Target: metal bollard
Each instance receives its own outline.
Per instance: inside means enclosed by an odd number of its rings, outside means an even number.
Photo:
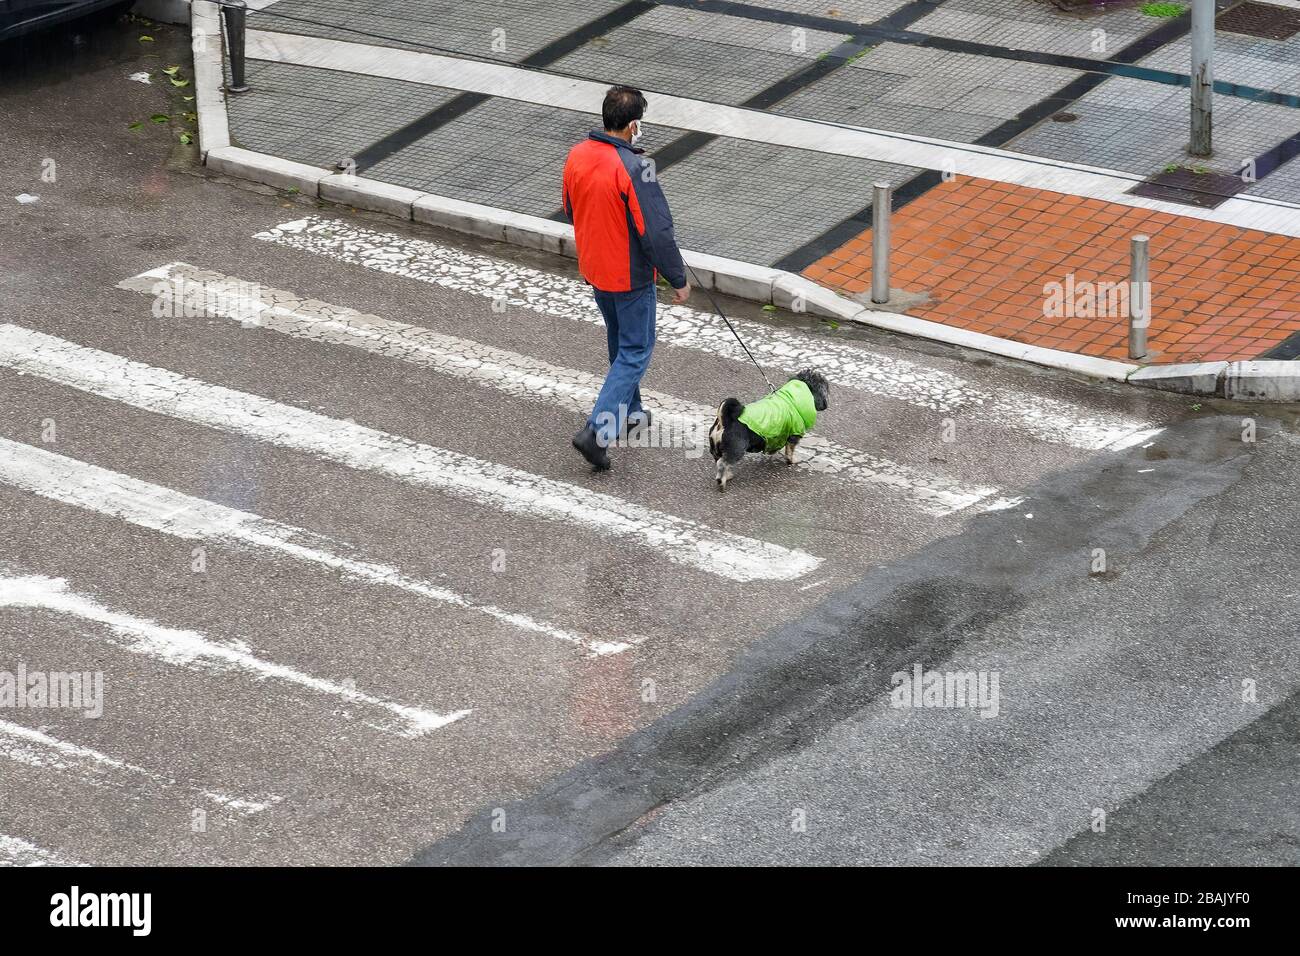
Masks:
[[[1140,359],[1147,357],[1147,332],[1151,318],[1151,292],[1149,272],[1149,236],[1139,235],[1131,239],[1131,262],[1129,296],[1129,358]]]
[[[249,89],[245,82],[245,42],[247,6],[244,0],[228,0],[222,4],[223,18],[225,22],[230,63],[230,81],[226,86],[226,90],[231,93],[241,93]]]
[[[1189,153],[1198,156],[1212,156],[1213,70],[1212,60],[1214,51],[1216,7],[1215,0],[1193,0],[1191,23],[1191,107]]]
[[[875,303],[888,303],[890,296],[890,271],[889,267],[890,245],[890,216],[892,196],[892,186],[886,182],[876,182],[873,186],[872,217],[873,223],[871,301]]]

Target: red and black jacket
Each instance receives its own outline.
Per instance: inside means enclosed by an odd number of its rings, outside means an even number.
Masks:
[[[607,133],[595,131],[570,151],[563,171],[563,204],[565,213],[574,226],[580,273],[593,287],[606,292],[626,292],[654,282],[657,270],[676,289],[687,285],[686,270],[674,236],[673,220],[665,197],[656,179],[653,162],[642,155],[645,151]]]

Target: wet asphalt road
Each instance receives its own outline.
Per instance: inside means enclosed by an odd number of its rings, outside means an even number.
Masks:
[[[54,39],[4,66],[0,106],[0,297],[3,323],[297,409],[543,478],[667,515],[711,543],[734,535],[820,560],[805,574],[743,582],[642,537],[614,537],[578,520],[527,516],[473,496],[454,455],[450,487],[299,447],[301,429],[269,439],[189,380],[171,411],[129,402],[10,361],[0,365],[0,436],[13,480],[1,483],[0,672],[102,671],[105,713],[97,720],[52,708],[0,710],[0,839],[85,863],[719,862],[1296,862],[1295,766],[1264,744],[1294,726],[1296,581],[1294,424],[1252,411],[1105,386],[728,301],[733,314],[842,353],[872,387],[838,387],[818,434],[893,463],[899,474],[981,490],[978,503],[939,514],[903,487],[751,460],[725,497],[713,489],[711,461],[675,448],[619,449],[612,473],[592,476],[567,445],[582,416],[542,394],[518,394],[389,355],[244,326],[221,317],[156,318],[151,298],[117,284],[174,261],[599,377],[604,334],[564,308],[498,308],[473,278],[451,287],[252,237],[310,216],[443,253],[491,257],[503,273],[573,279],[573,265],[205,177],[173,129],[148,118],[185,109],[171,88],[128,81],[130,73],[186,61],[181,34],[120,23],[83,39]],[[593,640],[634,645],[606,655],[384,582],[227,537],[189,538],[124,519],[123,506],[70,503],[66,473],[33,492],[30,448],[297,528],[320,547]],[[742,360],[662,336],[646,387],[700,407],[763,390]],[[1000,674],[1000,714],[889,707],[890,675],[914,666]],[[459,719],[416,735],[375,700]],[[957,383],[961,393],[941,408],[916,400],[918,380]],[[18,580],[78,601],[16,600]],[[1090,447],[1100,429],[1117,440],[1161,430],[1122,449]],[[1242,414],[1258,416],[1259,441],[1241,442]],[[1108,571],[1089,574],[1094,548],[1107,549]],[[1108,815],[1106,834],[1088,830],[1098,807]],[[53,364],[86,355],[58,345]],[[1255,681],[1257,700],[1242,702],[1242,680]]]

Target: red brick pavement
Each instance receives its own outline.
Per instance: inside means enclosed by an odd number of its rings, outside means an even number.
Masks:
[[[1114,296],[1099,296],[1102,315],[1090,315],[1089,283],[1121,283],[1127,295],[1129,239],[1137,233],[1151,236],[1152,320],[1148,335],[1153,361],[1163,363],[1257,358],[1300,329],[1300,239],[993,181],[966,178],[937,186],[893,216],[892,284],[896,288],[930,295],[931,302],[906,310],[917,317],[1023,342],[1098,357],[1127,360],[1127,312]],[[805,270],[806,277],[846,293],[862,293],[870,288],[871,236],[869,229]],[[1075,292],[1074,303],[1056,301],[1062,314],[1046,315],[1054,282]]]

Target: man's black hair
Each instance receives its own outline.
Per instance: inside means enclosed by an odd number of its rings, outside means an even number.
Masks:
[[[641,120],[648,102],[640,90],[627,86],[614,86],[607,91],[602,107],[602,117],[605,130],[614,131],[623,129],[635,120]]]

